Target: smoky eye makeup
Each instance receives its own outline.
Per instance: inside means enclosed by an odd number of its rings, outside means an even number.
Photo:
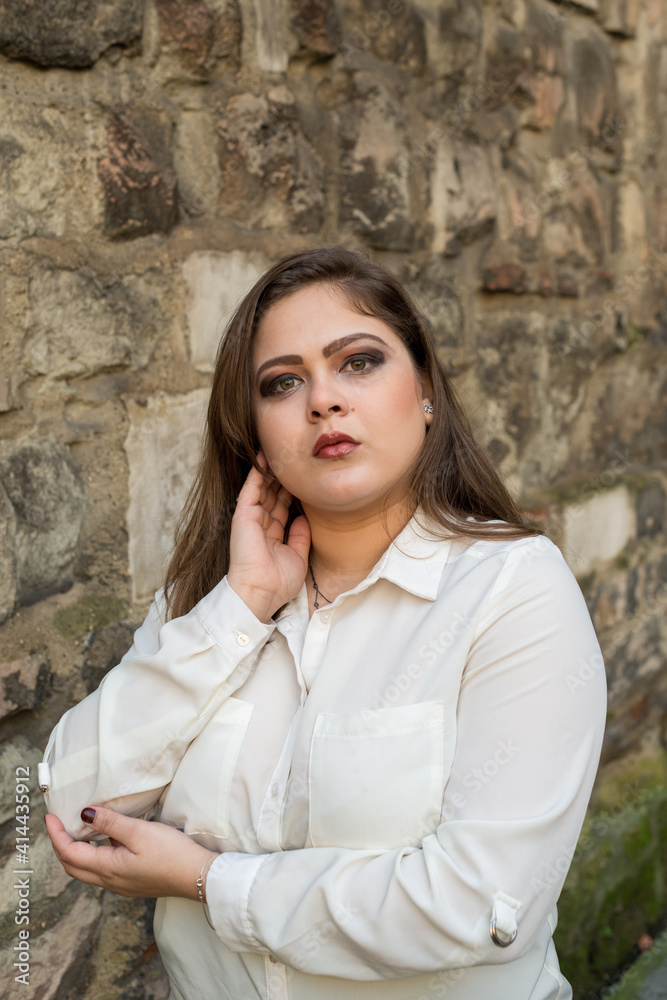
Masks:
[[[375,370],[386,361],[386,355],[382,350],[372,347],[365,347],[361,349],[351,350],[349,354],[341,360],[339,368],[350,370],[348,365],[357,360],[363,360],[371,364],[364,369],[357,370],[356,374],[366,375]],[[288,387],[278,392],[277,388],[282,381],[293,380],[297,384],[303,379],[293,371],[284,370],[278,374],[272,374],[269,367],[265,376],[259,379],[258,388],[261,397],[267,397],[273,395],[286,395],[294,386]],[[276,359],[276,368],[280,361],[303,363],[302,359],[295,356],[290,358]]]
[[[291,373],[285,373],[274,377],[269,376],[261,381],[259,388],[260,394],[264,397],[275,395],[281,395],[286,394],[295,386],[288,386],[279,391],[278,388],[282,382],[292,381],[296,384],[303,380],[298,376]]]

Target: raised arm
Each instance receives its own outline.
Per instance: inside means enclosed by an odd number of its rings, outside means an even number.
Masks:
[[[134,644],[118,666],[105,676],[99,688],[65,715],[51,735],[40,770],[40,784],[48,787],[45,796],[48,810],[60,818],[69,834],[80,840],[96,836],[80,818],[80,810],[89,804],[107,805],[129,816],[146,817],[152,814],[162,790],[171,781],[183,754],[226,698],[243,684],[274,628],[270,615],[299,591],[305,577],[310,532],[303,516],[293,523],[287,545],[283,539],[291,497],[269,473],[252,468],[241,491],[232,523],[230,573],[185,616],[164,622],[165,601],[160,594],[134,638]],[[266,462],[261,452],[258,457],[260,467],[266,471]]]

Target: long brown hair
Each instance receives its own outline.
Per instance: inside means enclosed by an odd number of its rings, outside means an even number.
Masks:
[[[409,501],[442,527],[444,533],[474,538],[517,538],[542,533],[538,527],[526,525],[486,454],[477,443],[452,386],[436,354],[429,328],[400,282],[370,258],[340,247],[303,250],[281,259],[264,274],[242,300],[228,324],[218,350],[209,403],[205,436],[198,472],[177,525],[174,550],[167,569],[165,587],[169,616],[185,615],[228,571],[231,524],[236,498],[260,449],[253,421],[251,355],[253,336],[265,312],[281,299],[317,282],[340,289],[354,310],[383,320],[402,340],[410,354],[416,371],[432,381],[434,414],[423,447],[407,481]],[[299,504],[293,504],[291,515],[295,517]]]

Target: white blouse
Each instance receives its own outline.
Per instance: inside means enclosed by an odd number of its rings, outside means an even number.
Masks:
[[[105,804],[133,816],[155,815],[220,854],[208,871],[207,892],[214,933],[197,902],[172,898],[158,900],[154,930],[175,1000],[433,1000],[563,1000],[572,994],[561,974],[552,940],[557,900],[578,839],[597,767],[605,719],[606,687],[599,647],[581,592],[557,547],[544,536],[505,541],[442,540],[412,519],[364,581],[308,617],[306,588],[268,625],[259,622],[224,579],[185,616],[164,623],[164,599],[159,593],[129,652],[94,693],[66,714],[53,732],[44,756],[50,770],[47,804],[77,839],[91,836],[78,814],[84,805]]]

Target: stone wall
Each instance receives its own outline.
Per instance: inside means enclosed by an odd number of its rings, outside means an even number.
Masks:
[[[118,661],[161,578],[175,519],[190,481],[213,358],[227,315],[264,266],[292,249],[334,243],[364,246],[406,281],[434,326],[440,351],[485,445],[528,512],[546,525],[580,580],[602,642],[610,679],[610,723],[592,817],[665,783],[667,728],[667,542],[664,529],[667,476],[667,6],[657,0],[170,0],[0,0],[0,688],[3,858],[0,929],[7,957],[17,940],[15,769],[29,767],[31,997],[108,1000],[165,996],[150,929],[150,906],[72,884],[53,861],[44,835],[35,766],[53,723]],[[632,954],[637,925],[658,919],[653,905],[638,917],[610,961],[617,966]],[[2,995],[27,995],[13,980],[12,956],[0,969]],[[602,664],[573,664],[572,698]],[[612,911],[603,926],[621,935]]]

